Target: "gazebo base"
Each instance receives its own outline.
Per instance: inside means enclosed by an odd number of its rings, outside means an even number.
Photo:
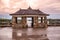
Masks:
[[[38,25],[34,25],[30,27],[28,25],[16,24],[13,26],[11,27],[14,28],[18,28],[16,29],[21,28],[48,28],[44,26],[46,25],[43,23],[39,23]]]
[[[15,29],[26,28],[33,28],[31,27],[25,27],[21,26],[23,27],[19,26],[15,27],[17,26],[13,27],[11,27]],[[40,27],[32,27],[35,28],[45,28],[47,27],[42,27],[38,26]]]

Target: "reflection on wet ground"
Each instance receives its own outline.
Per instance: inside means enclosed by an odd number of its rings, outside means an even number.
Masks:
[[[33,28],[21,29],[13,29],[10,27],[6,27],[4,28],[0,28],[0,40],[60,40],[60,27],[48,27],[47,29],[41,28]]]
[[[31,28],[27,28],[29,29],[18,29],[20,30],[16,29],[13,29],[13,39],[20,40],[48,40],[46,32],[46,29],[42,29],[36,28],[38,29]]]

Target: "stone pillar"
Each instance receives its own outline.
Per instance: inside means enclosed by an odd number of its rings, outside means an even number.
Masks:
[[[41,23],[43,23],[43,17],[41,17]]]
[[[34,17],[33,18],[33,24],[34,28],[37,28],[38,26],[38,17],[36,16]]]
[[[44,20],[45,28],[47,28],[47,17],[45,15]]]
[[[15,24],[17,24],[17,17],[12,17],[12,27],[15,27]]]
[[[25,29],[27,26],[27,21],[25,16],[23,16],[22,19],[22,25]]]
[[[32,17],[32,25],[31,25],[33,29],[34,25],[34,17]]]

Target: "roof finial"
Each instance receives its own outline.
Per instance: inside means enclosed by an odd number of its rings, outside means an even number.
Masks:
[[[29,5],[29,8],[27,9],[32,9]]]

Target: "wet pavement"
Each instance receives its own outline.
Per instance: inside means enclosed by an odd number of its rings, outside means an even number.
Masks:
[[[8,27],[0,28],[0,40],[60,40],[60,27],[56,26],[58,27],[48,27],[47,29],[41,28],[31,28],[19,29],[13,29],[10,27]]]

